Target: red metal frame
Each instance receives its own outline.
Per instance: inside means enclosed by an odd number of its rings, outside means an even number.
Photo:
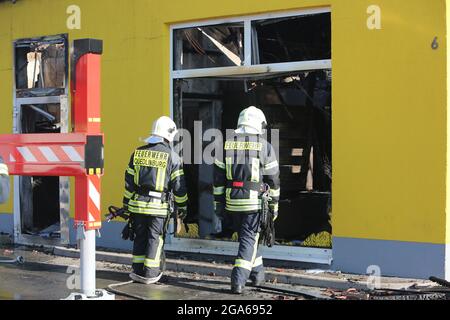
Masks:
[[[100,102],[101,82],[101,55],[89,53],[80,57],[76,65],[75,84],[72,82],[72,120],[74,127],[74,132],[89,135],[97,135],[101,134]],[[86,230],[97,229],[101,227],[101,205],[100,201],[101,185],[101,181],[100,177],[104,172],[98,172],[93,168],[89,175],[80,175],[75,177],[75,191],[77,199],[75,205],[75,223],[83,223]]]
[[[101,41],[87,39],[79,41],[82,51],[78,50],[79,56],[74,59],[75,67],[71,85],[72,97],[72,117],[74,133],[64,134],[32,134],[0,135],[0,153],[9,169],[10,175],[31,176],[75,176],[75,225],[83,224],[86,230],[100,229],[101,225],[101,207],[100,203],[102,167],[86,168],[86,160],[89,156],[86,148],[89,136],[103,136],[101,129],[100,107],[101,81],[100,75],[101,69],[101,52],[91,52],[92,43],[101,47]],[[94,152],[103,154],[103,150],[95,150]],[[77,53],[77,45],[75,41],[75,50]]]
[[[101,128],[100,107],[101,103],[100,99],[101,85],[101,81],[100,77],[101,71],[101,55],[89,53],[82,56],[78,61],[76,67],[76,74],[75,85],[72,83],[72,120],[74,127],[74,132],[78,133],[97,134],[101,134]]]

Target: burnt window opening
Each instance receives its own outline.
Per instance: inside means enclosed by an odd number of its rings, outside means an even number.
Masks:
[[[293,17],[261,20],[252,22],[253,48],[253,64],[264,64],[290,62],[331,59],[331,13],[317,14]]]
[[[263,76],[256,79],[219,79],[215,78],[180,80],[176,80],[174,85],[176,96],[174,115],[181,125],[194,136],[193,121],[202,121],[202,131],[212,128],[222,129],[224,135],[226,129],[235,129],[239,113],[251,104],[263,109],[268,121],[268,130],[279,129],[279,155],[281,186],[280,214],[276,224],[277,243],[284,245],[302,245],[309,236],[323,232],[332,233],[330,220],[331,208],[332,153],[331,147],[331,70],[319,70],[306,72],[296,72],[280,75]],[[191,233],[181,236],[225,240],[236,239],[229,216],[221,221],[215,216],[211,191],[213,182],[213,166],[204,164],[186,166],[186,176],[190,198],[187,222],[198,225],[198,229],[191,227]],[[322,247],[330,247],[328,242]],[[194,149],[189,153],[194,155]]]
[[[22,105],[21,116],[21,123],[22,133],[61,133],[61,111],[60,104],[53,104],[33,105]]]
[[[173,68],[176,70],[182,70],[200,68],[209,68],[216,67],[237,66],[242,65],[244,57],[243,49],[244,47],[244,27],[243,23],[237,23],[235,24],[228,24],[209,26],[202,26],[191,28],[179,29],[174,31],[174,64]]]
[[[22,234],[39,235],[51,238],[60,238],[60,184],[59,177],[43,177],[39,176],[31,177],[24,176],[20,178],[20,202],[22,222]],[[61,109],[59,104],[37,104],[33,105],[21,105],[21,133],[27,134],[32,133],[61,133]]]
[[[68,84],[68,40],[67,35],[56,35],[33,38],[15,40],[13,44],[14,48],[15,99],[14,128],[15,133],[22,134],[56,134],[68,132],[68,108],[67,104]],[[20,220],[20,233],[21,237],[32,235],[31,243],[42,243],[39,239],[43,238],[45,243],[53,239],[57,243],[68,240],[69,194],[69,177],[21,176],[16,186],[19,196]],[[40,149],[42,157],[57,157],[50,149]]]
[[[183,31],[188,30],[202,32],[195,27],[181,29],[175,28],[173,32],[174,61],[173,70],[173,116],[178,125],[188,130],[194,136],[194,121],[201,121],[203,134],[209,129],[235,129],[239,113],[248,106],[254,105],[262,109],[268,119],[268,131],[279,130],[279,155],[281,186],[280,214],[276,224],[276,243],[284,245],[331,248],[331,214],[332,210],[331,193],[332,186],[331,119],[331,70],[323,69],[326,64],[331,68],[331,14],[327,9],[290,16],[246,17],[232,25],[245,25],[239,32],[243,40],[238,46],[241,59],[232,64],[229,58],[222,63],[212,63],[201,49],[200,40],[192,41],[193,36],[188,34],[189,39],[183,39]],[[230,226],[230,219],[220,219],[215,215],[213,207],[213,166],[209,164],[190,164],[186,161],[186,178],[190,194],[187,222],[192,224],[189,232],[183,232],[179,237],[225,240],[237,240],[237,236]],[[194,143],[189,146],[188,155],[197,154],[202,151]],[[210,69],[216,67],[226,67],[244,65],[249,69],[237,68]],[[216,37],[215,51],[223,41]],[[221,58],[228,58],[224,50],[219,50]],[[308,61],[308,70],[302,66],[304,61]],[[203,151],[208,143],[203,142]],[[196,52],[189,56],[189,50]],[[268,65],[261,68],[260,64]]]
[[[16,93],[17,97],[26,97],[38,95],[43,96],[51,94],[52,95],[64,94],[67,86],[68,64],[68,51],[67,36],[62,35],[53,36],[29,39],[22,39],[14,42],[15,64],[15,79]]]

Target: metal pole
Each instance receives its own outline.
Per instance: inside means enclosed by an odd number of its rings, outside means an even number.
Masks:
[[[89,297],[96,297],[96,238],[96,230],[85,230],[83,225],[77,227],[83,229],[79,231],[84,233],[80,240],[80,259],[81,289],[82,293]]]

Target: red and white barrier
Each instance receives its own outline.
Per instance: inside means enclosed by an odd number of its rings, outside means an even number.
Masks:
[[[101,132],[100,103],[101,86],[100,81],[100,72],[102,48],[102,41],[91,39],[83,39],[74,41],[72,61],[72,117],[74,129],[74,133],[64,134],[30,134],[0,135],[0,154],[8,167],[10,175],[27,176],[75,176],[75,215],[74,220],[80,246],[81,289],[87,298],[99,298],[107,296],[106,292],[99,296],[95,287],[95,238],[96,230],[101,228],[101,176],[103,172],[103,136]]]

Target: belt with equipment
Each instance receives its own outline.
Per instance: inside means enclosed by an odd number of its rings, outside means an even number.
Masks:
[[[238,189],[242,189],[252,191],[257,191],[261,193],[264,192],[264,184],[259,182],[245,181],[227,181],[226,186],[226,188]]]
[[[140,197],[149,198],[147,199],[148,201],[155,200],[159,200],[163,203],[168,202],[169,198],[169,194],[166,192],[159,192],[151,190],[149,187],[142,186],[138,186],[137,188],[136,186],[136,194],[140,196]]]

